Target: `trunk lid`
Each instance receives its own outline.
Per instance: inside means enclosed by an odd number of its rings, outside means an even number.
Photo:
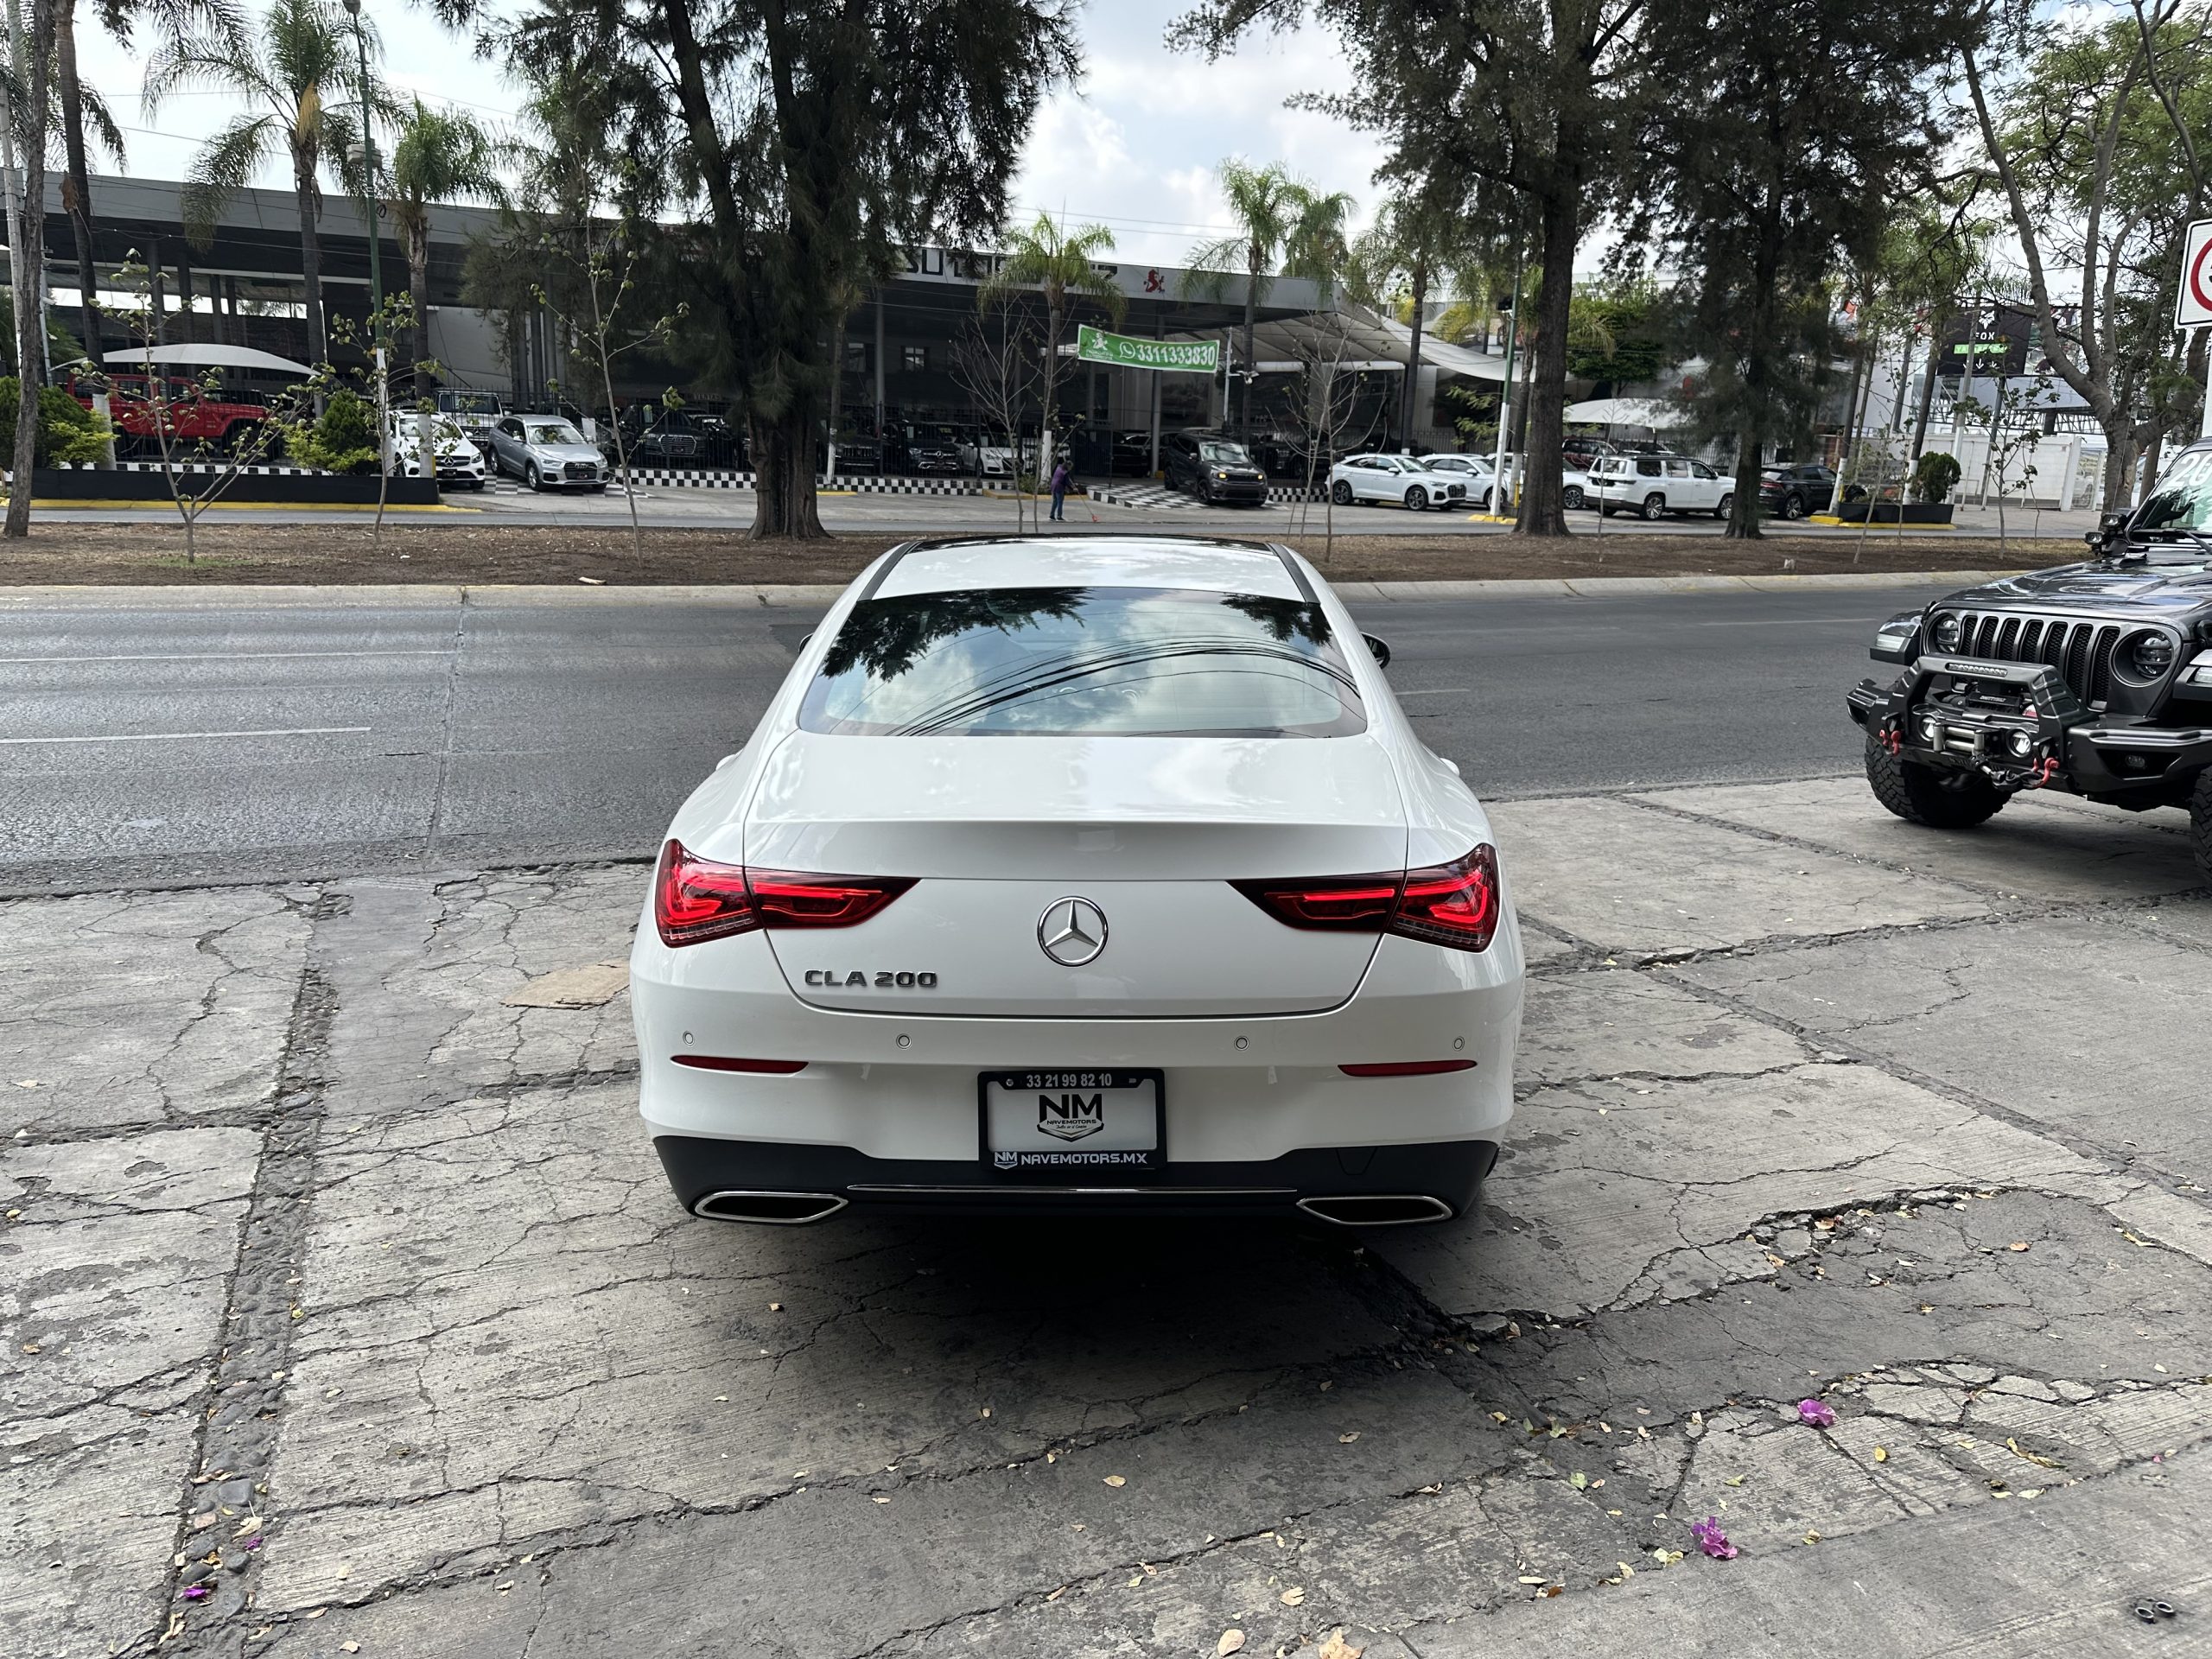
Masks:
[[[1352,995],[1374,954],[1376,935],[1292,930],[1229,886],[1236,878],[1352,874],[1402,869],[1407,845],[1404,809],[1392,765],[1371,734],[1332,739],[880,737],[800,733],[787,739],[765,766],[744,825],[744,861],[757,868],[917,878],[915,886],[875,917],[852,928],[767,934],[793,995],[817,1007],[897,1014],[1082,1018],[1301,1013],[1336,1007]],[[1043,944],[1067,922],[1063,899],[1087,899],[1103,925],[1103,947],[1088,961],[1056,960]],[[1059,957],[1087,954],[1075,941]]]

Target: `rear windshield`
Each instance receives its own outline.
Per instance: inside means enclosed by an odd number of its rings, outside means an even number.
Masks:
[[[1341,649],[1319,607],[1292,600],[1194,590],[1128,587],[999,588],[862,601],[841,627],[801,705],[800,727],[815,733],[906,735],[1205,735],[1287,738],[1340,736],[1364,730],[1363,709]]]

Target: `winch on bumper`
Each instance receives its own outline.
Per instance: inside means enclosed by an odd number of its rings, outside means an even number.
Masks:
[[[2212,765],[2212,729],[2140,724],[2101,717],[2077,697],[2056,668],[2044,664],[1986,661],[1925,653],[1891,684],[1866,678],[1847,694],[1850,716],[1891,753],[1925,765],[1974,772],[2004,791],[2056,785],[2086,795],[2117,793],[2157,784],[2171,772]]]

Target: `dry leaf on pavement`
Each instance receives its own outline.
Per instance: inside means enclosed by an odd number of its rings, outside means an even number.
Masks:
[[[1283,1605],[1295,1607],[1302,1605],[1306,1597],[1306,1591],[1301,1586],[1294,1586],[1281,1592],[1280,1599]]]
[[[1243,1630],[1231,1627],[1224,1630],[1217,1644],[1216,1659],[1227,1659],[1227,1656],[1240,1652],[1245,1645],[1246,1635]]]
[[[1103,1483],[1110,1487],[1118,1488],[1126,1485],[1126,1478],[1117,1474],[1103,1478]]]
[[[1364,1649],[1352,1646],[1345,1641],[1343,1630],[1340,1627],[1332,1631],[1318,1649],[1317,1659],[1362,1659]]]

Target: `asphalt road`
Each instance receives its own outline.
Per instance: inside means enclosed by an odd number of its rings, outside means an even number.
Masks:
[[[741,742],[814,622],[814,613],[641,594],[486,598],[398,593],[373,603],[271,605],[243,590],[182,604],[130,592],[0,607],[0,891],[281,877],[387,868],[477,868],[649,853],[672,810],[717,758]],[[1393,682],[1434,747],[1458,760],[1478,791],[1491,798],[1642,784],[1788,778],[1850,770],[1858,746],[1840,706],[1873,622],[1931,591],[1896,589],[1394,603],[1369,607],[1362,621],[1394,646]]]

